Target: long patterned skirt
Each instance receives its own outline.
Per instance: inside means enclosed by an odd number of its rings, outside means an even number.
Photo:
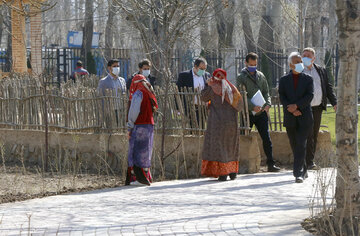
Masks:
[[[150,124],[144,125],[135,125],[132,132],[129,142],[128,159],[128,169],[127,176],[125,184],[129,185],[133,182],[139,181],[142,184],[150,185],[152,181],[151,172],[150,174],[151,161],[153,146],[154,126]]]

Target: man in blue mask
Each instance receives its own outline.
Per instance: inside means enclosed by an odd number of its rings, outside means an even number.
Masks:
[[[334,92],[333,86],[329,81],[326,69],[314,63],[315,59],[315,50],[312,48],[304,48],[302,55],[302,59],[305,67],[303,72],[312,76],[314,85],[314,97],[311,103],[312,111],[314,119],[314,126],[309,135],[307,142],[306,162],[309,169],[319,169],[320,167],[315,164],[314,160],[316,148],[317,139],[320,127],[321,121],[322,111],[327,109],[327,101],[329,100],[335,111],[337,107],[337,100],[336,96]]]
[[[276,172],[280,171],[280,168],[276,166],[273,158],[272,143],[269,132],[269,128],[268,121],[269,123],[268,115],[271,104],[271,99],[270,97],[268,84],[266,78],[263,73],[258,70],[257,71],[258,55],[251,52],[246,56],[245,61],[246,67],[242,69],[241,73],[239,75],[236,80],[236,85],[239,91],[243,91],[245,89],[247,93],[248,109],[249,109],[250,127],[251,129],[255,125],[262,139],[264,152],[267,158],[267,166],[269,172]],[[251,99],[259,89],[266,103],[262,107],[254,105],[251,101]]]
[[[107,67],[108,71],[108,75],[100,80],[98,86],[97,91],[100,96],[110,96],[117,97],[114,102],[115,116],[116,120],[116,124],[119,125],[119,115],[125,115],[120,112],[125,110],[120,101],[122,97],[126,94],[126,84],[125,79],[119,76],[120,73],[119,60],[115,59],[112,59],[108,61]],[[102,102],[103,108],[106,104],[110,106],[109,100],[103,100]],[[110,121],[106,121],[106,127],[113,127]],[[103,114],[108,118],[112,116],[108,114]],[[102,110],[104,111],[107,109]]]
[[[297,51],[290,54],[288,60],[291,71],[290,73],[280,78],[279,85],[279,92],[280,100],[283,106],[284,120],[283,124],[286,128],[286,130],[290,143],[294,158],[293,174],[295,178],[295,183],[302,183],[307,176],[307,166],[305,161],[306,151],[306,142],[309,134],[313,127],[313,117],[311,107],[311,102],[314,96],[314,91],[313,80],[310,75],[303,73],[304,67],[300,54]]]

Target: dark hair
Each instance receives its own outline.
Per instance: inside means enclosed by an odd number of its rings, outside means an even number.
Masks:
[[[81,60],[78,60],[76,64],[76,66],[81,67],[83,66],[83,64]]]
[[[117,59],[112,59],[108,61],[107,66],[110,67],[115,63],[118,63],[120,61]]]
[[[150,60],[146,59],[144,59],[141,61],[140,62],[138,65],[138,66],[140,69],[144,66],[146,65],[150,67],[151,67],[151,63]]]
[[[247,54],[245,59],[247,63],[248,61],[249,63],[249,59],[253,60],[257,60],[258,59],[258,55],[256,54],[257,53],[251,52]]]
[[[198,67],[198,65],[199,67],[201,63],[207,64],[207,62],[205,58],[200,57],[196,59],[194,63],[194,66]]]

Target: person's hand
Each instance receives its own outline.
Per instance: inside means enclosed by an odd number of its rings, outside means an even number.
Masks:
[[[297,105],[295,104],[291,104],[287,106],[287,110],[291,113],[294,113],[297,109]]]
[[[128,139],[130,140],[132,132],[132,130],[129,130],[128,133]]]
[[[261,107],[259,106],[255,106],[253,110],[256,114],[257,113],[261,111]]]
[[[337,110],[337,105],[335,105],[333,106],[335,113]]]
[[[293,115],[297,117],[297,116],[301,116],[302,114],[299,110],[295,110],[297,111],[293,112]]]
[[[266,107],[265,105],[264,111],[266,111],[266,113],[269,113],[270,106],[268,104]]]

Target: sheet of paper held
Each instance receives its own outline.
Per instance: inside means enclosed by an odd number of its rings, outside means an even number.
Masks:
[[[251,99],[251,102],[256,106],[264,107],[262,106],[266,103],[264,97],[263,98],[262,94],[260,90],[258,90]],[[257,113],[253,111],[252,110],[252,114],[254,115]]]

